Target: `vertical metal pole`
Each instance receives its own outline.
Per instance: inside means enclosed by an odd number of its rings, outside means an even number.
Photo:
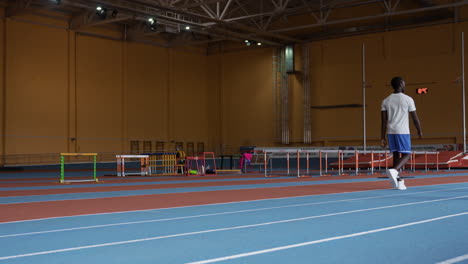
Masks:
[[[125,162],[124,158],[122,158],[121,163],[121,176],[125,177]]]
[[[366,73],[365,54],[365,45],[363,42],[362,47],[362,82],[363,110],[363,149],[365,152],[367,147],[366,140],[366,136],[367,138],[366,131]]]
[[[300,152],[301,151],[297,150],[297,176],[299,179],[300,175]]]
[[[355,172],[357,176],[359,173],[359,153],[356,149],[355,154],[356,158],[355,165],[356,165]]]
[[[463,118],[463,152],[465,153],[467,152],[466,147],[466,120],[465,91],[465,78],[464,51],[464,32],[462,32],[461,35],[461,63],[462,73],[461,77],[462,81],[462,98]]]
[[[322,152],[323,151],[319,150],[319,172],[320,170],[319,175],[322,176]]]
[[[98,180],[96,176],[97,176],[96,174],[97,164],[96,166],[97,160],[97,155],[94,155],[93,162],[93,177],[95,182],[98,182]]]
[[[341,152],[342,151],[338,150],[338,175],[341,176]]]
[[[325,173],[328,173],[328,152],[325,152]]]
[[[428,156],[427,152],[427,150],[424,155],[425,155],[425,170],[427,173],[428,169],[428,159],[427,154]]]
[[[64,157],[62,154],[60,157],[61,169],[61,171],[60,176],[61,174],[60,182],[63,183],[64,181]]]

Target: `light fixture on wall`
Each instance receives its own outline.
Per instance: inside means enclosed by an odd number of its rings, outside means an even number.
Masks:
[[[117,10],[113,10],[111,14],[111,15],[113,18],[117,17],[118,13],[118,11]]]
[[[103,19],[105,19],[107,16],[107,9],[100,6],[99,6],[96,8],[96,12],[97,16]]]
[[[185,24],[184,29],[188,31],[189,30],[192,28],[188,25],[186,25]]]

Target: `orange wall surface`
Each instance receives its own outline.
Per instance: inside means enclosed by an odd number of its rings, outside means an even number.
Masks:
[[[39,150],[43,153],[55,153],[66,149],[67,113],[67,32],[63,30],[15,22],[7,21],[5,36],[6,53],[5,68],[5,95],[4,102],[5,115],[4,124],[6,137],[4,151],[9,154],[17,154],[30,153]]]
[[[182,48],[168,48],[152,45],[101,38],[54,27],[15,20],[5,19],[0,27],[0,67],[1,71],[0,94],[1,155],[68,152],[130,152],[130,141],[164,141],[167,148],[172,148],[175,142],[204,142],[206,150],[220,152],[237,152],[240,145],[280,146],[278,105],[280,100],[278,91],[274,86],[274,49],[269,47],[255,47],[211,55]],[[362,44],[366,46],[366,77],[367,135],[370,144],[377,144],[380,136],[380,103],[392,91],[388,81],[394,76],[402,76],[407,82],[407,94],[414,98],[426,138],[415,143],[461,143],[462,120],[461,87],[455,80],[461,76],[460,47],[460,32],[467,29],[466,23],[441,25],[313,42],[308,43],[311,91],[310,100],[312,106],[362,104]],[[311,109],[312,135],[313,145],[362,145],[363,126],[362,108]],[[296,74],[289,75],[289,126],[291,145],[303,147],[304,116],[301,45],[296,47]],[[415,89],[429,87],[429,95],[416,95]]]

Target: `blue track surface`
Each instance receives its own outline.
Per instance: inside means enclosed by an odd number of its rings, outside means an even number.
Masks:
[[[88,263],[252,263],[259,264],[282,263],[436,263],[458,257],[463,260],[455,263],[468,263],[468,183],[412,187],[403,192],[389,189],[383,190],[299,197],[154,210],[57,218],[0,224],[0,263]]]
[[[328,178],[330,180],[310,181],[284,182],[255,184],[234,185],[195,187],[167,188],[161,189],[136,190],[114,191],[103,192],[77,193],[39,195],[8,197],[0,197],[0,204],[8,204],[51,201],[73,200],[118,197],[135,196],[143,195],[166,194],[211,191],[251,189],[281,187],[301,186],[340,183],[364,182],[379,181],[387,181],[386,178],[374,178],[350,179],[343,180]],[[30,187],[22,187],[0,188],[0,191],[23,190],[61,189],[90,187],[91,188],[117,186],[148,185],[161,185],[173,183],[180,184],[202,182],[199,180],[174,181],[134,183],[95,184],[65,185]],[[466,173],[452,173],[448,174],[426,175],[419,175],[418,178],[425,178],[442,177],[466,175]],[[266,178],[249,178],[247,179],[234,179],[212,180],[203,180],[203,182],[233,182],[243,180],[266,180]],[[291,177],[273,178],[276,179],[291,179]]]

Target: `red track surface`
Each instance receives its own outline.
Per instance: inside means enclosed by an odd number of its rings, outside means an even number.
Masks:
[[[256,200],[261,199],[281,198],[310,195],[363,191],[382,189],[388,189],[390,184],[386,181],[370,182],[340,183],[290,187],[281,187],[253,189],[196,192],[169,194],[161,194],[93,199],[73,200],[42,202],[10,204],[6,204],[0,205],[0,222],[4,222],[66,216],[116,212],[141,210],[187,206]],[[451,177],[409,179],[405,180],[408,187],[441,184],[468,182],[468,176],[455,176]],[[180,185],[186,187],[194,187],[195,185],[188,183]],[[166,184],[163,188],[175,188],[170,184]],[[128,186],[120,186],[114,190],[122,190]],[[201,186],[212,186],[206,182]],[[223,184],[223,182],[217,182],[218,186]],[[351,179],[354,177],[347,176],[346,179]],[[131,186],[133,190],[139,186]],[[266,183],[270,181],[262,181],[262,183]],[[361,175],[357,178],[364,178]],[[251,184],[255,181],[248,181]],[[78,192],[72,189],[71,192]],[[293,179],[293,181],[298,181],[298,179]],[[157,185],[152,187],[162,187]],[[30,196],[32,191],[28,191]],[[87,188],[78,190],[83,191]],[[336,176],[332,179],[338,179]],[[279,182],[278,179],[274,182]]]
[[[204,181],[188,183],[180,182],[182,183],[173,183],[165,184],[158,180],[156,181],[161,184],[142,185],[124,186],[118,186],[94,187],[80,187],[80,184],[74,185],[76,188],[56,189],[30,190],[0,191],[0,197],[26,196],[35,195],[60,194],[73,193],[82,193],[103,192],[118,191],[141,190],[159,189],[178,188],[201,187],[227,186],[274,183],[302,182],[317,181],[322,181],[328,178],[294,178],[292,177],[287,179],[273,179],[275,178],[260,180],[256,180],[209,182]],[[344,180],[370,178],[375,178],[376,176],[345,176],[340,177],[333,177],[334,180],[342,179]],[[2,187],[24,187],[24,184],[20,185],[16,184],[1,184]],[[57,186],[58,184],[53,185],[43,183],[39,185],[33,184],[27,186]],[[140,181],[131,181],[134,182],[142,182]],[[107,180],[106,183],[110,183]]]

